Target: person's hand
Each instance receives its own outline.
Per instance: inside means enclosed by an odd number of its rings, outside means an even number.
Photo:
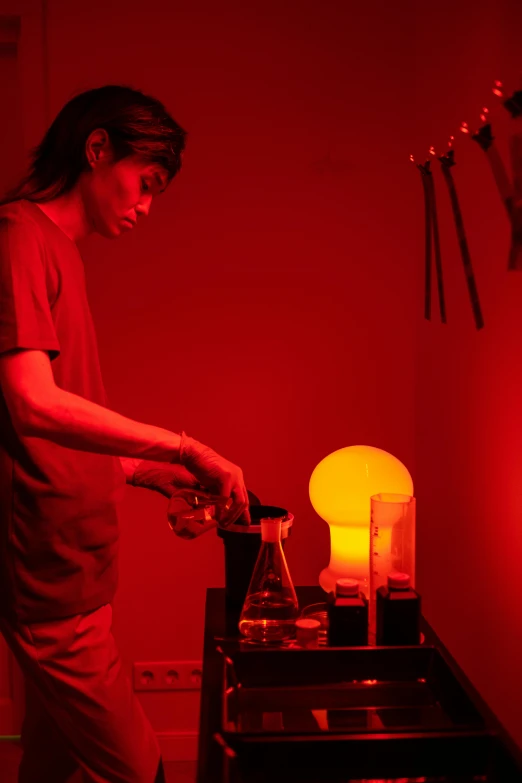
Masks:
[[[250,519],[248,495],[241,469],[221,456],[209,447],[182,433],[179,453],[181,465],[188,469],[205,488],[217,495],[232,499],[233,503],[231,508],[220,521],[221,526],[226,527],[238,520],[250,525]]]
[[[159,492],[169,499],[177,489],[184,488],[199,489],[200,485],[196,477],[187,470],[183,465],[143,460],[137,467],[132,476],[130,483],[135,486],[151,489]]]

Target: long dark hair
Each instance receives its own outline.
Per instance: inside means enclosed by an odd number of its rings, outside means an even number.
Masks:
[[[173,119],[160,101],[128,86],[108,85],[81,93],[71,99],[61,110],[47,131],[42,141],[32,152],[30,168],[27,174],[18,185],[1,199],[0,204],[21,199],[37,201],[48,201],[69,192],[75,185],[81,173],[87,169],[85,146],[90,133],[97,129],[104,129],[110,138],[116,161],[136,153],[151,162],[159,164],[166,170],[169,181],[177,174],[181,167],[182,152],[185,146],[186,133]]]

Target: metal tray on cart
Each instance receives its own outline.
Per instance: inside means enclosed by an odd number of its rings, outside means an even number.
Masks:
[[[522,778],[502,756],[502,751],[480,713],[437,648],[433,646],[296,649],[263,649],[223,645],[223,703],[220,739],[228,749],[226,779],[232,783],[250,783],[269,779],[275,783],[294,780],[315,782],[363,780],[440,781],[518,783]]]

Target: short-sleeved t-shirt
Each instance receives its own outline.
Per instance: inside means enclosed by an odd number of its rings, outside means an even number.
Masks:
[[[93,610],[112,600],[117,582],[118,523],[116,506],[123,494],[125,478],[118,458],[66,448],[46,439],[22,436],[16,432],[0,388],[0,613],[25,622],[61,618]],[[49,353],[55,382],[58,387],[101,405],[107,405],[102,381],[95,332],[87,299],[83,263],[76,245],[36,204],[22,200],[0,207],[0,354],[22,349],[38,349]]]

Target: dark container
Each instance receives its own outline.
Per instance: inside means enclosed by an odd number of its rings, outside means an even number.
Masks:
[[[225,550],[225,591],[227,602],[230,606],[241,608],[244,602],[257,559],[261,545],[261,518],[282,518],[282,546],[285,547],[286,539],[290,535],[294,517],[287,510],[280,507],[264,505],[250,505],[251,525],[234,524],[226,528],[218,528],[218,536],[223,539]]]
[[[336,591],[329,594],[327,600],[328,624],[328,645],[332,647],[368,646],[368,602],[365,596],[360,592],[357,581],[347,579],[339,580],[336,586]],[[352,583],[349,588],[343,587],[343,583]]]
[[[418,645],[420,642],[421,597],[413,588],[399,589],[389,585],[378,588],[376,595],[376,644],[382,646]]]

